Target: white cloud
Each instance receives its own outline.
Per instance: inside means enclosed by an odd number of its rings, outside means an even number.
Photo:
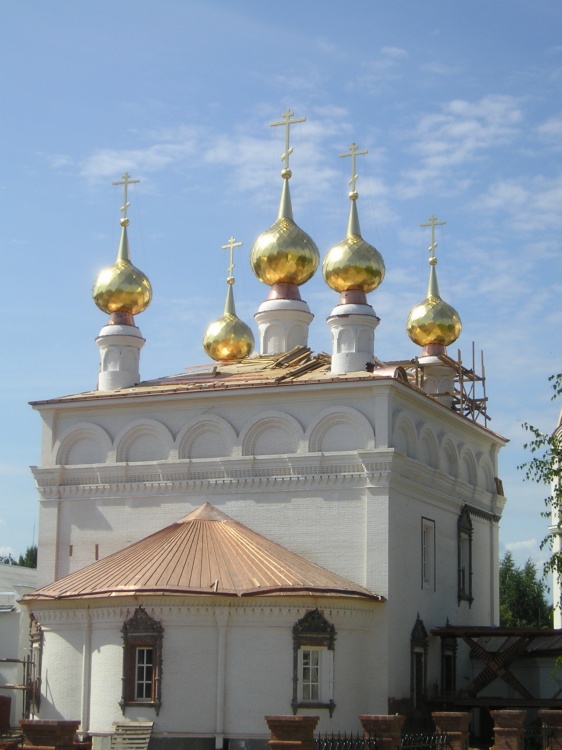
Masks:
[[[559,151],[562,147],[562,114],[548,118],[547,120],[537,127],[537,134],[547,142],[552,143]]]
[[[426,114],[420,118],[412,134],[411,151],[419,158],[420,167],[404,172],[400,189],[401,197],[414,197],[422,193],[429,184],[439,184],[453,168],[468,165],[472,160],[480,158],[490,149],[510,142],[515,136],[522,118],[522,113],[514,97],[502,95],[489,95],[476,102],[457,99],[446,103],[438,113]],[[464,174],[464,190],[470,185],[470,179]]]
[[[474,208],[492,214],[503,212],[509,219],[511,228],[517,231],[529,232],[548,229],[559,228],[562,223],[562,216],[560,208],[562,204],[562,174],[552,178],[540,176],[496,181],[490,185],[487,191],[472,204]]]
[[[70,156],[63,154],[56,154],[49,157],[50,165],[55,169],[62,169],[68,167],[73,166],[73,161]]]
[[[83,164],[80,171],[81,175],[89,179],[97,180],[115,176],[125,170],[130,170],[138,173],[159,171],[173,163],[182,161],[195,152],[195,139],[190,139],[184,141],[153,144],[145,149],[118,150],[114,149],[100,149],[90,156]]]
[[[356,81],[354,87],[368,90],[372,93],[379,92],[399,76],[400,68],[401,63],[409,57],[408,52],[402,48],[394,47],[382,47],[378,56],[373,59],[363,63],[361,72],[358,76]]]
[[[523,540],[511,542],[505,544],[505,548],[510,551],[521,551],[534,552],[538,548],[538,544],[537,540],[533,538],[534,539]]]

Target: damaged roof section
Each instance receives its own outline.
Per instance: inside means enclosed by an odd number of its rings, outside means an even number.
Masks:
[[[433,399],[424,389],[424,371],[417,358],[390,362],[384,362],[376,358],[374,363],[366,363],[365,371],[346,374],[334,374],[331,370],[331,356],[325,353],[313,353],[309,347],[297,346],[288,352],[280,354],[252,356],[240,361],[189,367],[182,373],[140,382],[136,386],[110,391],[90,391],[48,400],[31,402],[32,406],[106,399],[167,395],[182,393],[287,386],[294,384],[312,384],[354,382],[368,382],[374,380],[397,380]],[[469,369],[462,365],[459,350],[458,361],[444,355],[438,356],[444,365],[454,371],[454,389],[451,394],[453,402],[452,410],[473,421],[481,421],[486,425],[489,420],[482,361],[482,375],[477,374],[474,365]],[[478,396],[478,385],[483,395]]]

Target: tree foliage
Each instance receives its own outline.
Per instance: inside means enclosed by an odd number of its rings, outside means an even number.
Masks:
[[[19,566],[31,568],[37,568],[37,545],[32,545],[26,549],[24,555],[20,554],[18,559],[13,558],[11,554],[0,556],[0,564]]]
[[[36,545],[32,545],[26,549],[24,555],[20,555],[18,559],[17,565],[30,568],[37,568],[37,557],[38,549]]]
[[[536,564],[529,558],[522,568],[515,565],[511,552],[507,551],[500,562],[499,580],[500,588],[500,626],[511,627],[552,627],[552,608],[546,599],[546,583],[538,577]]]
[[[553,573],[562,576],[562,553],[556,550],[553,545],[554,538],[552,532],[556,530],[562,535],[562,420],[553,433],[547,434],[530,424],[524,423],[523,428],[531,435],[531,439],[523,447],[531,453],[531,459],[523,464],[519,468],[524,471],[526,480],[546,485],[550,489],[550,493],[545,499],[546,510],[542,512],[543,517],[551,519],[551,529],[541,542],[541,549],[550,549],[550,554],[544,566],[544,574]],[[549,378],[554,392],[552,399],[558,399],[562,394],[562,372]]]

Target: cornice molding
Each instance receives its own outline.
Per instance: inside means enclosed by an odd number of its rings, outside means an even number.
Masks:
[[[223,465],[217,469],[217,460],[206,468],[189,461],[171,464],[121,465],[72,468],[34,468],[34,474],[39,492],[43,499],[129,496],[133,495],[146,496],[183,494],[187,491],[222,488],[233,490],[261,491],[265,488],[288,486],[325,488],[326,482],[335,487],[348,485],[363,487],[374,481],[379,485],[387,486],[392,466],[393,452],[385,450],[380,459],[376,459],[376,450],[371,456],[364,450],[359,458],[356,453],[344,458],[341,454],[332,456],[319,455],[320,460],[305,462],[290,462],[285,458],[281,461],[258,461],[252,456],[246,461],[239,460],[236,466]]]
[[[312,609],[318,607],[326,617],[337,621],[352,620],[365,626],[369,624],[376,606],[382,603],[351,599],[335,601],[329,597],[296,596],[289,605],[286,597],[258,601],[254,599],[235,599],[218,596],[212,599],[205,598],[205,602],[198,601],[196,596],[175,597],[155,596],[144,595],[126,601],[94,601],[90,599],[30,602],[29,609],[46,632],[58,624],[64,624],[65,629],[83,628],[86,623],[96,624],[96,628],[114,629],[119,633],[125,621],[129,619],[141,603],[149,616],[170,626],[187,627],[200,627],[202,622],[211,627],[217,626],[216,611],[228,609],[229,613],[228,624],[233,625],[243,617],[245,626],[271,617],[273,627],[278,627],[283,618],[289,623],[295,622]]]

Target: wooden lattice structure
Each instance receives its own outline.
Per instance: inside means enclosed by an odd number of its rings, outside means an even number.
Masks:
[[[463,707],[528,708],[535,707],[562,709],[562,688],[554,684],[554,692],[550,695],[538,695],[520,681],[512,671],[515,662],[519,659],[535,655],[543,656],[547,654],[554,660],[562,654],[562,632],[556,629],[461,626],[448,626],[432,629],[431,634],[442,639],[463,641],[470,650],[471,657],[480,661],[483,667],[473,678],[469,684],[449,694],[439,696],[440,701],[447,704],[447,710],[459,710]],[[516,693],[517,697],[504,698],[500,697],[485,697],[479,694],[497,679],[505,683]]]

